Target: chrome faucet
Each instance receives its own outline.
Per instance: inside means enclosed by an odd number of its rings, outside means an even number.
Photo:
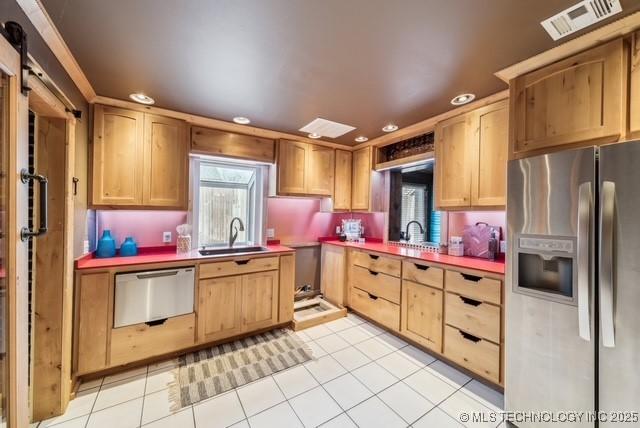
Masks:
[[[231,248],[236,240],[238,235],[238,231],[243,231],[245,230],[244,225],[242,221],[239,217],[235,217],[231,220],[230,225],[229,244],[229,248]],[[236,227],[234,227],[234,222],[237,220],[239,223],[239,229]]]
[[[404,233],[404,240],[405,238],[406,242],[409,242],[411,238],[411,236],[409,233],[409,229],[410,225],[414,223],[418,225],[419,229],[421,234],[424,234],[424,229],[420,222],[414,220],[407,223],[405,232]]]

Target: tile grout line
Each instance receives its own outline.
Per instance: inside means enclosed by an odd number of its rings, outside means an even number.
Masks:
[[[147,386],[148,380],[148,366],[146,367],[145,380],[145,384],[143,392],[142,400],[142,404],[140,412],[140,421],[139,425],[141,428],[143,419],[144,411],[144,407],[145,403]]]
[[[295,409],[291,404],[287,398],[283,390],[282,390],[273,376],[273,374],[269,375],[271,376],[272,380],[278,389],[281,393],[285,400],[285,401],[292,411],[303,427],[305,427],[305,426],[300,417],[295,410]],[[276,404],[279,405],[283,403],[281,403]]]

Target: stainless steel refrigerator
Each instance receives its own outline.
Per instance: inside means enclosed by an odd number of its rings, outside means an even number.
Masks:
[[[519,427],[565,426],[570,427],[595,427],[597,422],[587,416],[597,411],[601,412],[599,427],[640,426],[637,418],[640,411],[640,142],[623,143],[568,151],[511,161],[508,168],[508,256],[506,298],[505,407],[508,412],[526,412],[517,414]],[[558,420],[581,415],[579,420]],[[624,418],[627,423],[611,420]],[[544,422],[553,416],[553,422]]]

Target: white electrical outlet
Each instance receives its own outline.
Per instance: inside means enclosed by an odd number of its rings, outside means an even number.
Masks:
[[[501,242],[500,240],[500,252],[502,253],[506,253],[507,249],[507,245],[506,241],[502,240]]]
[[[163,243],[170,243],[172,240],[172,232],[168,231],[164,231],[166,232],[163,232]]]
[[[274,238],[275,236],[275,229],[273,228],[267,228],[266,230],[267,238]]]

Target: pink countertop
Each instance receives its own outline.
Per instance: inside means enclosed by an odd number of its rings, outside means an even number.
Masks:
[[[188,253],[178,254],[175,246],[157,247],[140,247],[138,256],[123,257],[117,256],[109,258],[96,258],[93,252],[75,260],[75,269],[84,269],[101,268],[156,263],[171,262],[213,260],[221,258],[226,258],[238,256],[278,253],[294,252],[295,250],[291,248],[277,244],[265,246],[269,251],[246,253],[231,255],[225,255],[203,256],[196,249]]]
[[[424,260],[425,261],[444,264],[457,267],[478,270],[503,275],[505,271],[505,265],[504,260],[491,261],[487,259],[463,256],[464,257],[445,255],[417,249],[385,244],[380,242],[366,242],[363,244],[348,242],[343,242],[334,239],[328,240],[321,239],[322,242],[328,244],[373,251],[399,256]]]

